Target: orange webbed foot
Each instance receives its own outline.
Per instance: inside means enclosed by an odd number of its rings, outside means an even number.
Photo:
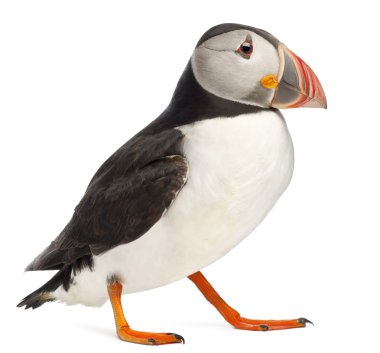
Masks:
[[[219,295],[202,274],[201,272],[197,272],[187,277],[197,286],[197,287],[209,302],[217,309],[227,322],[237,329],[256,331],[278,330],[296,328],[305,327],[307,323],[313,324],[310,320],[303,318],[288,320],[257,320],[244,318],[234,309],[227,304]]]
[[[284,330],[285,329],[298,328],[305,327],[307,323],[313,324],[309,319],[303,318],[288,320],[259,320],[249,319],[242,317],[239,315],[236,317],[230,318],[229,323],[233,326],[238,329],[257,331]]]
[[[148,345],[160,345],[178,343],[186,343],[183,337],[174,333],[157,333],[138,331],[132,329],[129,325],[125,318],[121,302],[122,284],[116,280],[112,280],[108,285],[108,290],[109,296],[114,313],[117,335],[121,340],[133,343]]]
[[[148,345],[160,345],[178,343],[185,343],[184,338],[180,335],[173,333],[154,333],[148,332],[136,331],[127,326],[122,326],[117,329],[117,333],[120,339],[126,341],[133,343]]]

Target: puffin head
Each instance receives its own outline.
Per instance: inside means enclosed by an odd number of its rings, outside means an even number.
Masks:
[[[191,66],[196,79],[203,89],[221,98],[246,104],[266,108],[327,107],[327,101],[322,87],[317,77],[308,65],[276,38],[267,32],[257,28],[236,24],[221,24],[210,29],[202,36],[197,45],[191,58]]]

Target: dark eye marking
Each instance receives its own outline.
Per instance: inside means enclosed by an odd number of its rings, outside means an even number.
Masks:
[[[244,41],[235,51],[235,53],[239,54],[241,56],[246,59],[250,59],[251,56],[253,52],[253,46],[252,39],[250,35],[247,35],[246,39]]]

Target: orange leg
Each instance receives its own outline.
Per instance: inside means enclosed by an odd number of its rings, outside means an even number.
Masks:
[[[130,328],[130,327],[124,316],[121,301],[122,285],[117,281],[108,284],[108,292],[114,314],[116,326],[117,333],[120,339],[129,342],[142,344],[149,345],[158,345],[176,343],[184,343],[185,341],[183,337],[179,335],[172,333],[155,333],[136,331]]]
[[[197,272],[187,277],[197,286],[197,287],[211,304],[215,307],[228,323],[238,329],[257,331],[277,330],[294,328],[305,327],[307,323],[311,323],[308,319],[302,318],[291,320],[254,320],[241,317],[239,313],[228,305],[219,295],[214,289],[201,272]]]

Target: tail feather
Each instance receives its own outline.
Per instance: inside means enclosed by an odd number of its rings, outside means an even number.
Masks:
[[[25,306],[25,310],[30,308],[34,309],[39,307],[47,302],[57,300],[52,293],[61,285],[67,288],[70,282],[71,267],[65,267],[60,270],[47,282],[42,286],[24,298],[16,307],[21,307]]]
[[[30,308],[35,309],[39,307],[45,303],[49,301],[54,301],[55,299],[51,294],[51,293],[38,290],[34,292],[25,297],[25,298],[16,306],[21,308],[21,307],[25,306],[25,310]]]

